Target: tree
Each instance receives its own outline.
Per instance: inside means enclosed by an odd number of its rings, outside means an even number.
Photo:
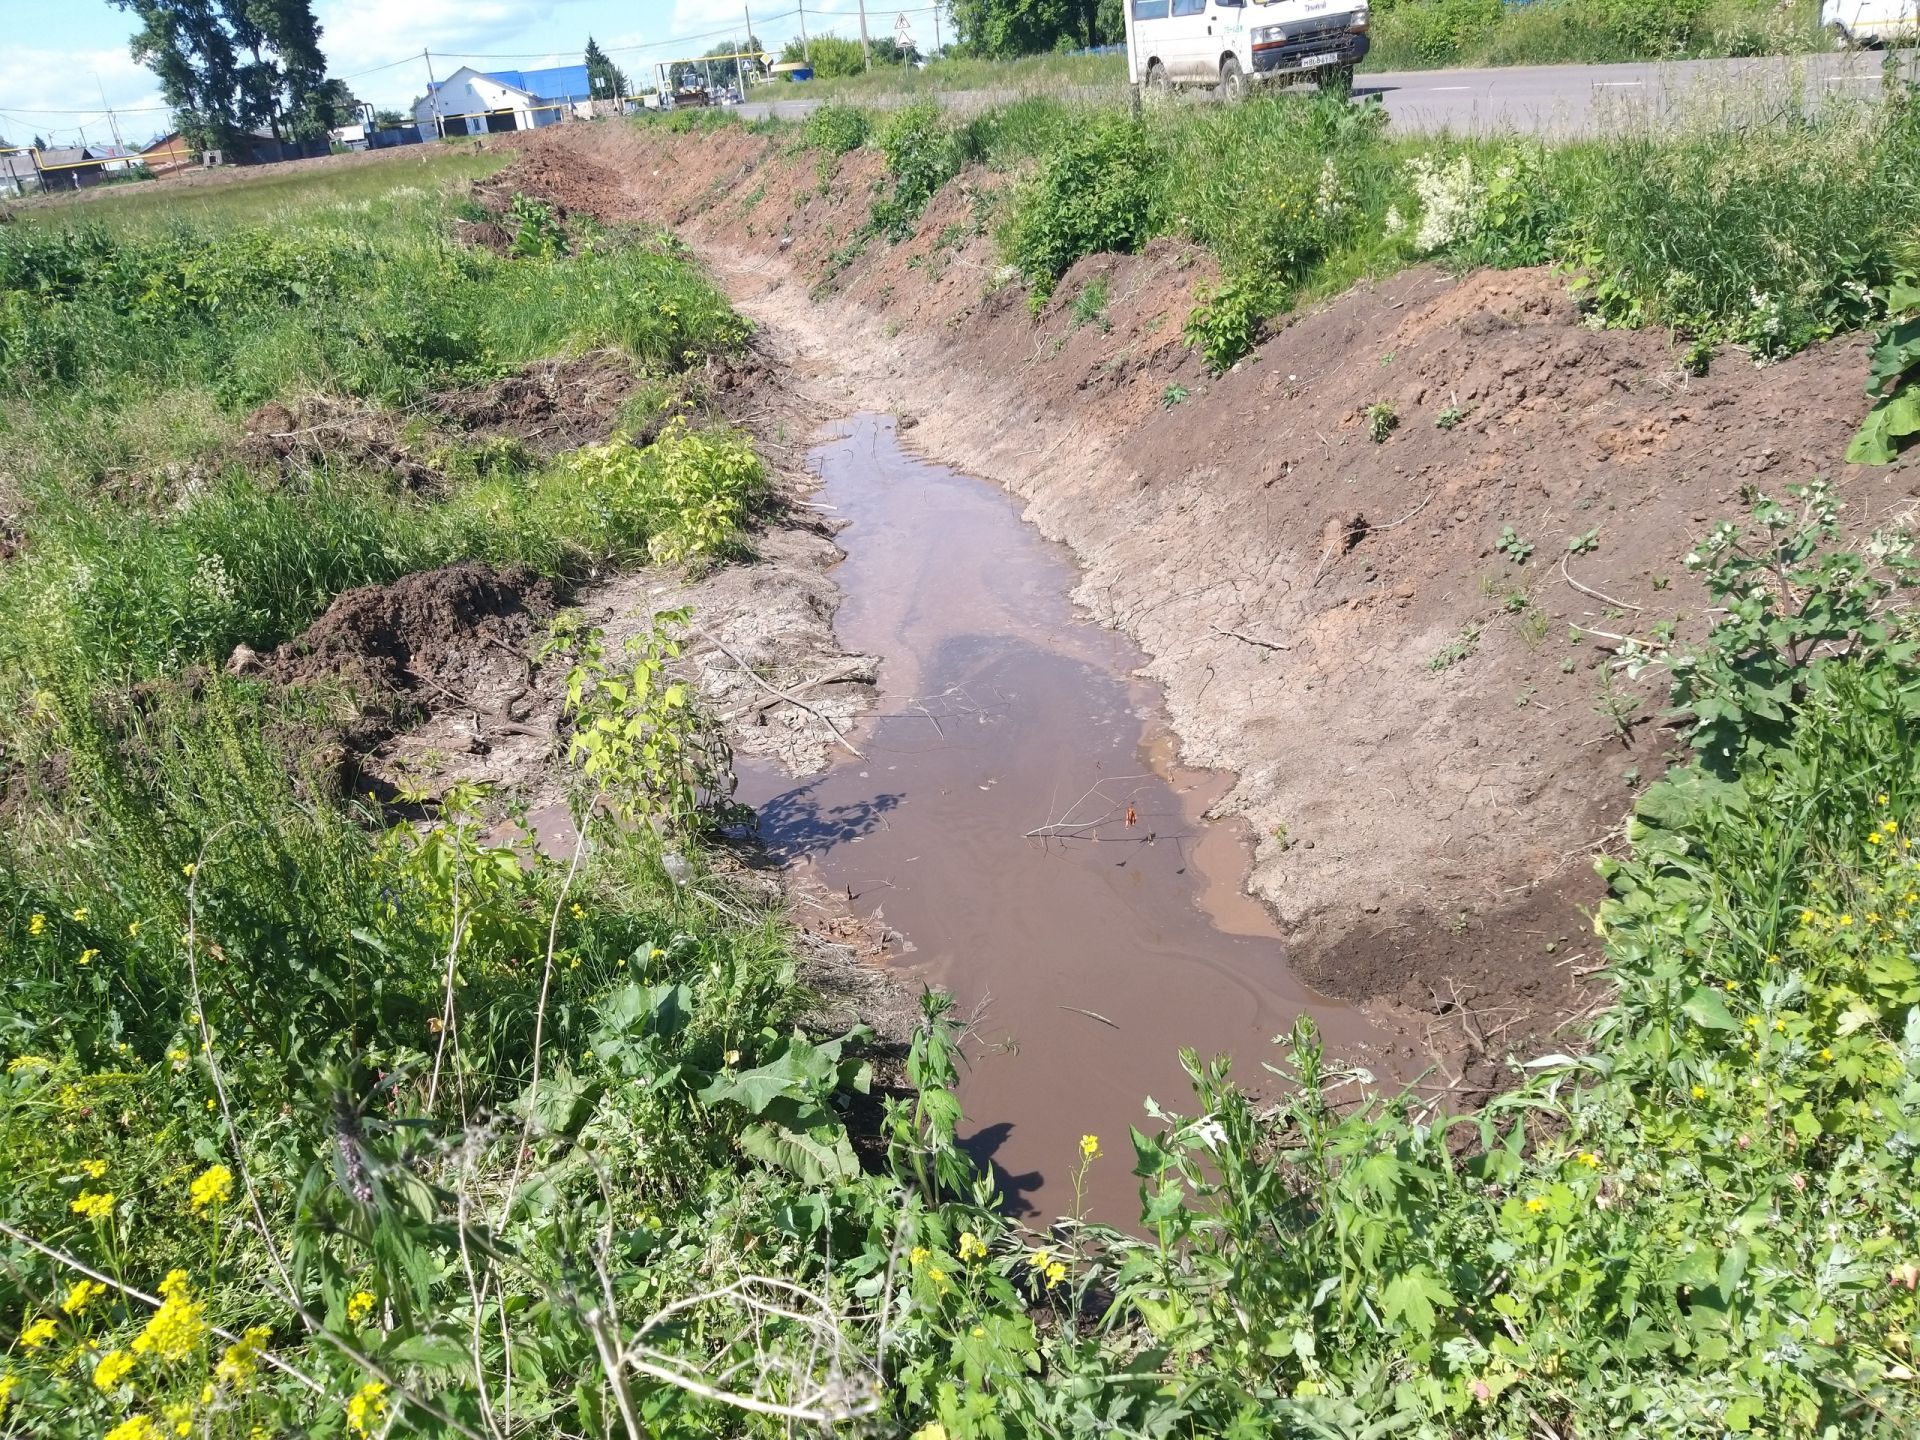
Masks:
[[[110,0],[115,7],[130,12],[141,22],[129,45],[133,56],[153,72],[182,132],[198,148],[218,148],[236,143],[249,129],[268,128],[278,138],[313,138],[339,123],[325,77],[325,59],[318,45],[322,31],[312,15],[311,0]]]
[[[376,129],[396,129],[415,123],[411,117],[399,111],[390,109],[380,109],[375,112],[374,124]]]
[[[815,76],[824,79],[861,74],[865,68],[863,54],[859,41],[843,39],[830,33],[812,37],[810,47],[811,61]],[[799,40],[789,41],[782,53],[782,59],[796,61],[804,59]]]
[[[1115,0],[953,0],[952,13],[958,36],[956,48],[964,52],[994,58],[1006,58],[1055,50],[1120,42],[1124,38],[1123,19]]]
[[[724,60],[715,58],[708,64],[701,67],[704,72],[710,72],[714,83],[718,85],[737,85],[740,79],[738,62],[730,58]],[[703,53],[702,59],[709,57],[731,56],[743,50],[749,53],[759,54],[762,48],[757,38],[750,36],[743,46],[738,40],[731,40],[711,47]]]
[[[619,98],[629,94],[627,78],[590,36],[587,42],[584,58],[588,74],[590,92],[594,98]]]

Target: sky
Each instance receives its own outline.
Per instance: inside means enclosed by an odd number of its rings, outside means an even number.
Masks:
[[[589,34],[636,83],[656,61],[697,53],[746,30],[739,0],[313,0],[331,75],[345,79],[362,101],[405,111],[426,90],[427,70],[419,52],[430,51],[435,75],[443,79],[462,63],[481,69],[521,69],[578,62]],[[20,145],[39,135],[50,144],[107,143],[113,139],[108,109],[113,111],[123,143],[137,146],[171,128],[154,78],[128,54],[136,20],[103,0],[0,0],[0,137]],[[867,15],[870,36],[894,35],[898,16],[905,12],[914,42],[923,50],[933,48],[933,0],[870,0]],[[800,29],[794,0],[749,0],[760,42],[775,50]],[[807,33],[858,36],[857,0],[803,0]],[[941,14],[942,37],[950,39],[949,21]]]

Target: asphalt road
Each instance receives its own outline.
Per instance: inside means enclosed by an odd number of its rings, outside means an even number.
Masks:
[[[1884,56],[1873,51],[1805,56],[1604,65],[1576,65],[1360,74],[1355,95],[1380,97],[1395,129],[1410,133],[1515,131],[1565,137],[1636,126],[1653,119],[1719,114],[1734,118],[1795,101],[1809,103],[1829,94],[1873,95],[1880,83]],[[946,108],[972,114],[1029,92],[1010,90],[930,91]],[[803,118],[823,101],[800,98],[738,106],[743,117]],[[1122,98],[1122,87],[1073,87],[1060,93],[1062,98],[1091,102]],[[861,104],[891,106],[913,97],[897,94],[863,98]],[[1906,51],[1900,62],[1920,80],[1920,59]]]

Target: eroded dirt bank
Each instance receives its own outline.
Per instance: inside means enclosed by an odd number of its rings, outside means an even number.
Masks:
[[[1727,356],[1705,377],[1686,376],[1663,335],[1585,329],[1555,274],[1407,272],[1299,316],[1230,374],[1211,380],[1179,334],[1208,257],[1163,241],[1141,255],[1083,260],[1037,316],[1000,271],[989,234],[992,176],[965,174],[937,197],[909,242],[873,244],[847,264],[843,247],[865,217],[878,158],[858,151],[823,180],[813,157],[743,132],[691,137],[602,125],[533,137],[512,182],[600,216],[672,225],[796,363],[800,384],[836,406],[899,412],[919,452],[1006,485],[1029,500],[1029,519],[1070,546],[1085,569],[1076,599],[1142,645],[1189,760],[1239,776],[1217,812],[1245,815],[1259,839],[1250,884],[1283,921],[1301,974],[1336,996],[1389,997],[1417,1010],[1503,1003],[1537,1015],[1572,1010],[1591,949],[1581,908],[1598,893],[1589,862],[1671,750],[1656,684],[1627,685],[1598,632],[1642,632],[1663,616],[1698,626],[1704,599],[1682,564],[1692,539],[1743,508],[1742,489],[1833,476],[1863,528],[1912,503],[1920,466],[1858,472],[1837,462],[1862,408],[1863,342],[1835,342],[1763,371]],[[1070,303],[1096,277],[1108,295],[1098,320],[1076,324]],[[1385,402],[1400,422],[1382,444],[1368,439],[1365,412]]]

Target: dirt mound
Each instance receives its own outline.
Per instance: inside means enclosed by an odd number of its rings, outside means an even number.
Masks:
[[[539,362],[482,386],[442,393],[430,401],[434,415],[474,438],[510,437],[519,441],[536,454],[550,455],[585,444],[604,441],[617,423],[622,407],[641,384],[624,354],[610,349],[568,359]]]
[[[270,401],[248,416],[236,451],[241,459],[256,465],[277,467],[284,476],[329,465],[351,466],[385,476],[403,488],[418,492],[438,491],[445,479],[398,438],[396,417],[389,412],[363,408],[354,402],[322,395],[286,403]]]
[[[1519,1045],[1537,1017],[1574,1008],[1592,958],[1583,906],[1599,895],[1589,862],[1672,751],[1657,675],[1632,686],[1613,663],[1611,635],[1642,634],[1666,617],[1697,634],[1706,600],[1682,562],[1695,537],[1744,509],[1743,488],[1832,477],[1864,530],[1920,494],[1920,462],[1864,471],[1839,458],[1864,406],[1865,342],[1844,338],[1764,369],[1728,353],[1704,376],[1689,376],[1664,333],[1590,330],[1552,272],[1402,273],[1290,318],[1229,374],[1213,378],[1179,335],[1212,261],[1188,245],[1159,240],[1143,255],[1083,259],[1036,316],[1003,267],[989,233],[997,176],[968,172],[943,190],[905,243],[846,245],[868,213],[878,156],[856,151],[820,181],[815,159],[739,129],[701,138],[630,126],[529,137],[514,183],[606,218],[677,224],[752,317],[793,350],[805,381],[853,408],[891,410],[916,419],[914,447],[1025,495],[1030,519],[1081,558],[1080,602],[1145,648],[1188,762],[1233,771],[1238,781],[1217,811],[1245,817],[1257,842],[1250,884],[1293,938],[1296,967],[1322,989],[1354,999],[1385,995],[1429,1016],[1478,1012],[1463,1030]],[[1093,280],[1105,281],[1106,305],[1092,324],[1073,304]],[[1369,414],[1392,420],[1376,443]]]
[[[511,251],[514,240],[512,233],[502,226],[491,222],[477,222],[458,218],[455,222],[455,237],[459,242],[472,248],[486,250],[497,255],[506,255]]]
[[[503,670],[524,674],[523,647],[556,608],[551,584],[524,566],[496,568],[480,562],[463,562],[445,568],[412,574],[388,585],[362,587],[342,593],[302,636],[279,647],[264,663],[265,673],[283,683],[297,684],[324,677],[349,675],[388,691],[432,690],[460,705],[483,706]],[[512,663],[502,666],[502,651]]]

